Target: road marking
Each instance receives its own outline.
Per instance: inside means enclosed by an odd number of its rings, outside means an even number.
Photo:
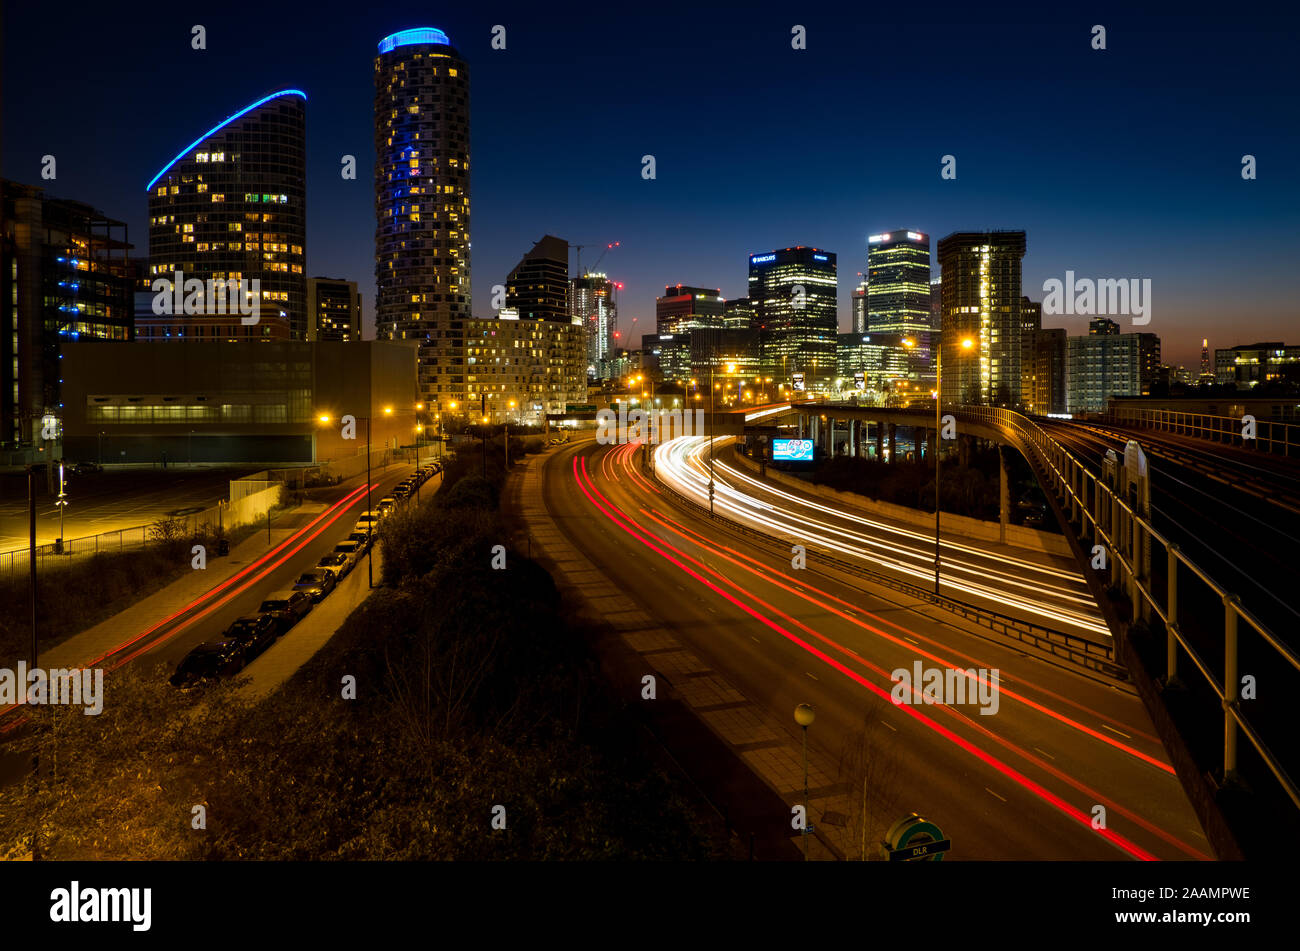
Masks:
[[[987,787],[985,787],[986,791],[1000,800],[1004,802],[1008,802],[1005,798],[999,795]]]
[[[1106,724],[1102,724],[1102,727],[1107,729],[1114,733],[1127,739],[1132,739],[1129,735],[1118,730],[1113,728]]]
[[[761,641],[756,637],[752,635],[750,635],[752,640],[756,643],[760,643],[761,645]]]
[[[816,681],[820,680],[816,676],[809,672],[805,672],[807,676]]]
[[[904,639],[916,645],[919,645],[919,642],[911,638],[904,635]]]
[[[1034,749],[1050,759],[1054,760],[1053,756],[1040,748],[1034,746],[1033,749]]]
[[[881,721],[881,723],[885,726],[892,730],[890,731],[898,732],[897,728],[892,725],[887,721]]]

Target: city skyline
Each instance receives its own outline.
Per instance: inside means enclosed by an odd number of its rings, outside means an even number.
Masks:
[[[582,245],[621,241],[602,268],[625,288],[620,294],[620,327],[648,325],[660,287],[679,283],[720,288],[724,298],[744,297],[747,256],[795,245],[825,248],[839,256],[838,327],[847,331],[857,272],[866,268],[867,236],[903,222],[938,239],[958,230],[1024,229],[1029,234],[1022,293],[1040,301],[1043,284],[1071,271],[1084,278],[1149,279],[1153,288],[1152,324],[1144,328],[1165,340],[1166,363],[1195,366],[1202,336],[1216,347],[1287,338],[1295,306],[1284,296],[1288,242],[1295,240],[1278,208],[1296,208],[1296,185],[1283,172],[1296,134],[1283,124],[1259,120],[1281,102],[1268,80],[1282,60],[1259,54],[1278,39],[1251,34],[1250,43],[1224,46],[1225,69],[1265,91],[1228,107],[1224,91],[1178,59],[1189,32],[1208,39],[1210,25],[1185,22],[1176,42],[1153,32],[1154,21],[1126,17],[1110,24],[1110,50],[1089,49],[1087,24],[1039,22],[940,26],[862,21],[874,43],[895,42],[906,60],[914,53],[919,97],[938,102],[960,71],[945,56],[972,28],[994,53],[1017,40],[1034,43],[1051,63],[1058,93],[1087,91],[1088,114],[1108,121],[1077,124],[1080,129],[1114,129],[1095,142],[1073,142],[1067,121],[1042,124],[1042,110],[1055,98],[1031,72],[1015,87],[999,82],[1005,100],[989,129],[956,108],[896,118],[905,147],[852,152],[863,134],[848,107],[835,53],[846,49],[833,23],[811,19],[806,29],[816,57],[791,49],[787,25],[757,6],[743,23],[700,12],[695,36],[674,36],[679,50],[708,46],[701,76],[645,78],[638,66],[654,50],[639,47],[604,82],[584,83],[574,65],[548,59],[547,48],[578,41],[596,26],[566,22],[563,36],[525,8],[497,14],[508,30],[506,50],[491,49],[492,24],[450,12],[429,24],[338,8],[320,23],[330,55],[231,72],[229,58],[248,53],[245,40],[235,38],[230,18],[209,17],[207,50],[190,50],[188,27],[178,26],[174,43],[144,41],[93,14],[71,26],[62,39],[72,47],[119,38],[124,58],[149,54],[149,66],[175,75],[174,101],[194,104],[167,110],[93,162],[70,140],[46,96],[58,96],[64,80],[44,82],[35,96],[8,104],[9,129],[4,143],[4,176],[92,205],[126,223],[140,255],[147,245],[148,210],[142,187],[169,155],[217,119],[277,88],[301,88],[307,93],[308,274],[334,274],[359,283],[366,336],[374,334],[374,272],[370,244],[355,237],[373,227],[373,63],[375,46],[385,35],[416,26],[436,26],[445,32],[474,72],[472,148],[477,243],[471,313],[489,317],[492,286],[500,284],[522,251],[548,233]],[[774,133],[759,156],[748,155],[736,136],[718,135],[706,150],[671,133],[681,121],[715,119],[723,131],[737,128],[735,117],[754,105],[750,90],[765,89],[758,101],[769,111],[797,105],[808,118],[831,119],[836,139],[811,152]],[[576,150],[549,118],[570,108],[563,93],[521,115],[510,98],[544,62],[559,87],[582,86],[584,104],[622,103],[605,136]],[[1197,103],[1143,112],[1163,81],[1183,85]],[[108,128],[117,120],[110,78],[91,111],[91,129]],[[1087,319],[1044,315],[1044,325],[1086,334]],[[1150,57],[1138,64],[1111,54],[1139,40]],[[10,30],[38,29],[30,11],[10,13]],[[1241,155],[1255,155],[1259,180],[1241,179]],[[640,23],[637,13],[612,13],[602,28]],[[1131,94],[1125,85],[1153,71],[1167,76]],[[41,157],[59,159],[56,179],[40,180]],[[957,179],[939,178],[943,154],[956,156]],[[342,155],[356,156],[356,180],[338,174]],[[641,178],[642,155],[656,156],[656,179]],[[1196,263],[1214,240],[1217,268]],[[674,124],[649,119],[664,109],[673,110]],[[822,83],[829,92],[811,98],[800,91]],[[268,11],[268,29],[291,16]],[[1149,134],[1129,143],[1124,133],[1140,127]],[[1211,138],[1201,116],[1214,115],[1216,132]],[[1238,300],[1241,287],[1249,287],[1250,312]],[[1240,144],[1233,141],[1234,129],[1253,128]],[[26,50],[8,68],[22,70]],[[1248,241],[1227,240],[1229,234],[1249,235]]]

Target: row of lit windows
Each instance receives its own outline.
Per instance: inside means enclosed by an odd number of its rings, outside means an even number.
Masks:
[[[132,405],[88,405],[86,413],[86,422],[127,424],[144,423],[212,423],[216,422],[272,424],[289,422],[288,406],[281,404],[239,404],[201,405],[136,404]]]

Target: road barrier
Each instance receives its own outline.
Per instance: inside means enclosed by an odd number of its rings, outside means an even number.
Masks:
[[[1259,419],[1254,423],[1255,435],[1253,439],[1243,439],[1243,418],[1236,417],[1158,409],[1126,408],[1114,408],[1101,416],[1113,424],[1139,428],[1154,429],[1240,447],[1247,447],[1282,456],[1300,456],[1300,425]]]
[[[1235,779],[1238,766],[1238,733],[1245,736],[1296,808],[1300,810],[1300,789],[1241,708],[1238,635],[1251,631],[1290,668],[1300,673],[1300,657],[1246,608],[1235,594],[1226,590],[1181,551],[1178,545],[1161,535],[1135,507],[1030,419],[1011,410],[989,407],[964,407],[957,411],[957,418],[994,425],[1009,435],[1046,479],[1082,544],[1104,548],[1112,586],[1127,592],[1127,605],[1117,604],[1115,609],[1126,612],[1125,625],[1162,623],[1166,634],[1165,685],[1177,683],[1185,659],[1218,697],[1223,709],[1222,765],[1225,781]],[[1223,605],[1223,674],[1221,678],[1185,635],[1180,617],[1180,575],[1204,585]],[[1149,565],[1163,552],[1166,568],[1164,599],[1151,580]]]

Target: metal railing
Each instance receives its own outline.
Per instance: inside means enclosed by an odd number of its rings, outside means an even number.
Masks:
[[[829,567],[887,587],[955,614],[991,632],[1033,648],[1053,658],[1101,675],[1111,681],[1128,679],[1126,668],[1116,662],[1112,645],[1061,632],[935,593],[929,588],[916,585],[880,571],[839,558],[813,546],[808,546],[808,551]],[[656,471],[646,466],[643,458],[642,470],[666,493],[701,516],[724,525],[731,530],[774,546],[784,545],[785,540],[735,521],[684,495],[660,479]]]
[[[1121,407],[1112,409],[1102,416],[1110,422],[1131,427],[1153,429],[1241,447],[1252,447],[1261,451],[1284,456],[1300,456],[1300,425],[1259,419],[1255,423],[1255,438],[1243,439],[1243,419],[1236,417],[1158,409]]]
[[[1112,586],[1126,590],[1130,606],[1129,623],[1150,622],[1152,614],[1162,621],[1166,632],[1166,683],[1176,683],[1184,655],[1221,701],[1223,712],[1223,768],[1225,779],[1237,775],[1238,730],[1244,734],[1295,806],[1300,810],[1300,789],[1241,709],[1238,638],[1242,628],[1253,632],[1289,666],[1300,673],[1300,657],[1249,611],[1235,594],[1226,590],[1160,532],[1119,494],[1030,419],[1010,410],[990,407],[961,407],[958,418],[991,424],[1012,435],[1026,454],[1048,478],[1081,542],[1104,548]],[[1179,577],[1184,572],[1204,585],[1224,606],[1224,659],[1222,680],[1186,637],[1180,619]],[[1165,551],[1165,590],[1163,604],[1148,569],[1157,548]]]
[[[224,506],[219,505],[183,516],[161,516],[153,523],[63,540],[61,545],[57,542],[38,545],[35,552],[40,570],[70,566],[74,561],[103,553],[121,552],[146,548],[151,542],[150,531],[158,520],[183,522],[182,535],[194,535],[206,522],[217,527]],[[24,547],[0,553],[0,570],[11,576],[28,572],[30,548]]]

